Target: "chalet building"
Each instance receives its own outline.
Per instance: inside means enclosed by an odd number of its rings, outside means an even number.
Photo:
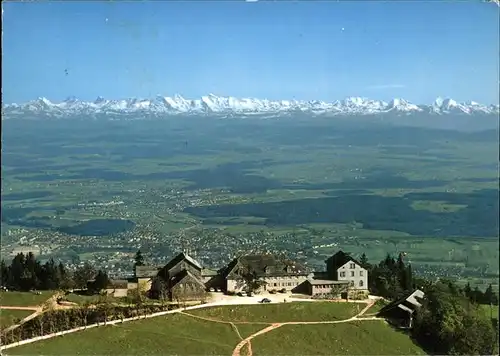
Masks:
[[[340,281],[348,282],[350,289],[362,291],[368,291],[368,271],[362,267],[360,263],[349,255],[341,251],[340,251],[325,261],[326,265],[328,279]]]
[[[129,290],[138,288],[142,291],[149,291],[151,297],[173,300],[198,300],[205,296],[205,291],[222,291],[228,293],[242,292],[251,289],[257,292],[274,292],[281,291],[286,292],[303,293],[318,298],[364,298],[368,293],[368,272],[359,262],[343,251],[339,251],[325,261],[326,265],[326,271],[309,273],[304,266],[295,261],[270,254],[252,255],[245,255],[235,258],[226,266],[217,271],[205,268],[197,261],[185,253],[179,253],[163,267],[151,266],[136,266],[134,279],[128,282],[127,286]]]
[[[107,287],[106,288],[106,294],[112,296],[116,298],[123,297],[127,297],[128,293],[128,281],[126,280],[110,280]]]
[[[129,280],[128,284],[128,288],[132,290],[133,289],[138,289],[141,291],[149,291],[151,288],[153,280],[157,275],[161,267],[149,265],[144,265],[142,266],[135,266],[135,270],[134,272],[135,278]]]
[[[305,267],[298,263],[287,259],[282,259],[270,254],[263,255],[251,255],[241,256],[232,260],[221,272],[221,280],[222,284],[221,289],[226,292],[239,292],[248,288],[248,284],[251,280],[258,284],[257,291],[292,291],[307,280],[308,273]]]
[[[389,304],[383,308],[379,311],[378,315],[384,317],[388,320],[393,324],[400,327],[405,328],[411,328],[415,312],[419,309],[422,305],[419,300],[423,299],[425,295],[423,291],[416,289],[415,291],[405,297],[395,301]]]
[[[158,271],[152,282],[150,293],[153,297],[179,301],[198,300],[202,298],[206,290],[205,280],[210,279],[210,276],[204,276],[203,272],[208,272],[194,259],[185,253],[180,253]]]
[[[309,278],[305,283],[305,292],[310,295],[317,297],[332,297],[330,296],[346,298],[360,298],[368,294],[368,271],[362,267],[360,263],[348,254],[341,251],[338,252],[326,260],[326,272],[315,273],[313,278]]]
[[[206,284],[210,283],[212,280],[218,276],[218,271],[206,268],[203,268],[201,272],[203,281]]]
[[[318,297],[320,296],[345,297],[348,290],[348,282],[344,281],[339,281],[320,279],[310,279],[305,282],[304,292],[309,295]],[[337,289],[338,291],[337,293],[331,292]]]

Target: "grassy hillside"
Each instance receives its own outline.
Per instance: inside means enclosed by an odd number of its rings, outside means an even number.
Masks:
[[[41,291],[39,295],[32,292],[10,292],[0,292],[0,305],[5,306],[36,306],[40,305],[48,299],[54,294],[54,291]]]
[[[375,320],[371,321],[354,322],[326,325],[286,325],[260,336],[252,340],[252,348],[254,356],[265,355],[418,355],[425,354],[408,336],[388,326],[385,322]]]
[[[383,308],[387,305],[389,304],[389,302],[383,299],[381,299],[377,301],[363,314],[366,315],[375,315]]]
[[[2,329],[10,326],[15,324],[16,320],[20,320],[30,315],[36,311],[24,310],[14,310],[0,309],[0,328]]]
[[[15,348],[7,350],[7,354],[16,355],[157,355],[163,354],[178,355],[229,355],[240,340],[231,325],[201,321],[188,316],[174,314],[164,317],[160,317],[132,322],[114,326],[101,327]]]
[[[362,303],[346,303],[324,302],[296,302],[292,303],[269,304],[257,305],[243,305],[223,306],[211,308],[206,308],[189,311],[190,314],[196,315],[219,320],[238,322],[261,322],[270,323],[294,321],[329,321],[347,319],[359,313],[366,305]]]
[[[5,355],[91,355],[116,354],[139,355],[230,355],[240,341],[275,322],[338,320],[346,319],[357,313],[365,305],[352,303],[305,302],[299,303],[218,307],[188,311],[189,315],[175,314],[110,326],[95,328],[6,350]],[[380,321],[367,321],[317,325],[285,325],[268,333],[257,336],[251,342],[254,355],[300,355],[311,354],[388,355],[415,355],[424,353],[406,335],[395,330]],[[216,319],[220,322],[199,319],[200,316]],[[246,355],[247,345],[242,350],[242,355]]]

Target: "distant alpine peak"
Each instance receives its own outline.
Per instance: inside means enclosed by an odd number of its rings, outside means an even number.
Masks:
[[[197,99],[187,99],[179,94],[168,96],[158,95],[152,99],[131,98],[116,100],[106,99],[100,96],[90,102],[79,100],[73,96],[59,103],[55,103],[44,97],[22,104],[8,104],[3,106],[3,113],[6,118],[29,116],[30,114],[47,117],[63,117],[79,115],[107,115],[142,114],[155,116],[185,114],[202,115],[206,114],[215,115],[229,115],[233,114],[254,115],[262,114],[279,116],[292,114],[300,112],[315,115],[363,115],[393,113],[408,115],[415,113],[425,113],[441,115],[453,113],[470,115],[475,113],[484,114],[499,114],[499,105],[483,105],[473,101],[460,103],[450,98],[437,97],[430,105],[418,105],[402,98],[395,98],[387,102],[354,96],[331,102],[316,100],[274,100],[251,98],[239,98],[228,96],[220,96],[210,93]]]

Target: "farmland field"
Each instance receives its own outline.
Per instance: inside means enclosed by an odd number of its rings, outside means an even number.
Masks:
[[[35,122],[10,120],[3,123],[2,180],[2,256],[6,258],[16,251],[31,250],[43,260],[52,257],[73,265],[86,260],[97,267],[108,266],[109,273],[130,272],[135,251],[141,247],[151,263],[163,263],[182,248],[189,248],[205,266],[219,268],[237,253],[252,250],[284,252],[313,268],[324,268],[324,260],[340,248],[358,256],[365,251],[370,261],[379,261],[388,253],[407,252],[415,272],[431,277],[444,276],[481,286],[498,283],[498,136],[496,130],[464,131],[394,125],[358,118],[327,120],[292,119],[284,121],[250,120],[223,120],[193,117],[185,120],[97,121],[84,120]]]

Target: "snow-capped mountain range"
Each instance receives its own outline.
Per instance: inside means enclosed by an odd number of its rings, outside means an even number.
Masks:
[[[317,101],[284,100],[274,101],[265,99],[247,98],[223,97],[211,94],[197,99],[186,99],[179,95],[171,97],[158,96],[153,99],[142,99],[134,98],[118,100],[110,100],[99,97],[94,101],[81,101],[75,98],[69,98],[57,104],[45,98],[41,98],[22,104],[8,104],[2,106],[2,118],[12,118],[29,116],[36,117],[69,117],[77,115],[114,115],[137,114],[160,116],[184,114],[202,115],[206,114],[215,115],[257,115],[261,114],[278,116],[302,112],[317,115],[364,115],[390,113],[410,115],[414,113],[422,113],[442,115],[449,114],[499,114],[500,110],[499,105],[484,105],[474,102],[459,103],[449,98],[438,98],[430,105],[418,105],[410,103],[406,100],[397,98],[388,102],[358,97],[350,97],[343,100],[331,102]]]

